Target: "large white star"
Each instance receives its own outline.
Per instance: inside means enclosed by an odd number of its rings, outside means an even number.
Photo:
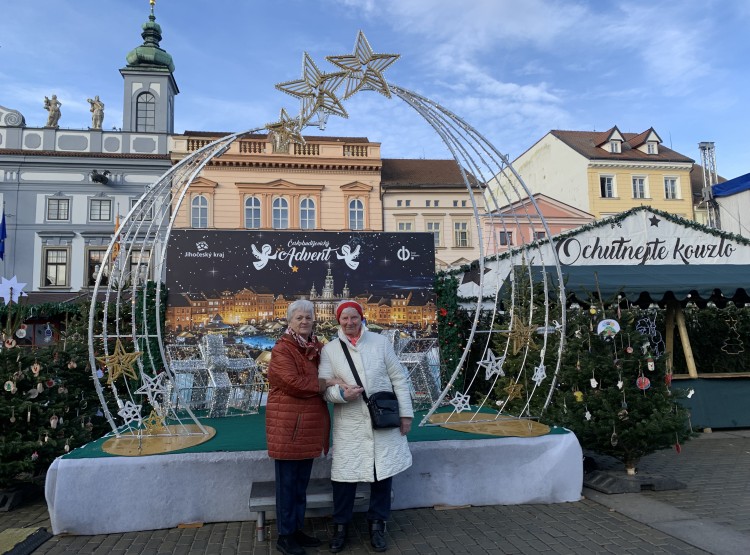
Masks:
[[[344,72],[328,73],[321,72],[306,51],[303,56],[303,74],[302,79],[280,83],[276,85],[277,89],[302,100],[301,120],[303,124],[310,120],[315,113],[321,110],[327,113],[347,118],[347,113],[334,91],[342,82],[346,75]]]
[[[489,380],[496,375],[501,376],[501,377],[506,375],[502,367],[505,361],[505,356],[496,357],[496,356],[489,348],[484,359],[477,363],[478,367],[482,367],[486,369],[485,379]]]
[[[470,396],[467,394],[456,393],[449,403],[455,407],[456,412],[460,412],[470,409]]]
[[[0,296],[3,297],[5,305],[9,304],[11,301],[17,303],[20,296],[25,296],[26,294],[23,289],[27,283],[19,283],[17,280],[17,276],[13,276],[9,281],[4,276],[0,284]]]
[[[328,56],[327,60],[345,71],[347,83],[342,101],[347,99],[360,90],[374,90],[390,99],[391,93],[388,85],[382,73],[401,56],[394,54],[375,54],[363,32],[359,31],[355,44],[354,53],[350,55]]]

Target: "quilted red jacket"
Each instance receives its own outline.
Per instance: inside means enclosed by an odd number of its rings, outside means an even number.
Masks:
[[[328,452],[330,432],[330,417],[327,405],[319,392],[318,371],[321,343],[316,343],[316,348],[303,348],[291,337],[285,334],[278,340],[273,349],[268,372],[269,390],[266,411],[266,432],[269,457],[276,459],[295,460],[314,458]]]

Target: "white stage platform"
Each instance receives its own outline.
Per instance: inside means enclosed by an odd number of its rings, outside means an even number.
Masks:
[[[274,466],[266,451],[241,451],[157,455],[138,457],[57,458],[48,471],[45,492],[54,534],[91,535],[168,528],[187,523],[255,520],[256,514],[247,508],[252,481],[271,481],[274,477]],[[533,438],[495,438],[466,440],[423,441],[410,443],[414,461],[410,469],[394,478],[394,510],[438,505],[479,505],[574,502],[580,499],[583,479],[581,446],[573,433],[559,433]],[[313,470],[313,478],[328,478],[330,471],[330,456],[316,460]]]

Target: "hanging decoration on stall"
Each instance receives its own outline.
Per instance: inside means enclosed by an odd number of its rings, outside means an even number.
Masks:
[[[597,327],[597,334],[605,338],[611,338],[615,336],[620,330],[620,324],[616,320],[612,319],[606,319],[601,321],[600,321]]]
[[[744,345],[737,327],[739,321],[734,317],[730,317],[725,320],[729,328],[728,333],[721,348],[723,352],[729,355],[738,355],[745,351]]]

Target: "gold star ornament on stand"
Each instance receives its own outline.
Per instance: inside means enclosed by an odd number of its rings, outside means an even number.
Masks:
[[[526,348],[535,350],[539,347],[534,343],[533,338],[537,330],[538,326],[534,325],[526,325],[524,321],[516,314],[514,314],[513,323],[510,330],[499,333],[507,335],[512,344],[512,354],[517,355],[522,349]]]
[[[134,379],[138,378],[137,371],[133,368],[133,364],[143,352],[137,351],[130,353],[126,352],[119,338],[117,338],[114,350],[111,354],[96,358],[96,360],[107,368],[108,372],[108,385],[110,385],[123,374],[128,378]]]
[[[359,31],[355,44],[354,53],[350,55],[330,56],[326,58],[331,63],[344,70],[346,77],[346,85],[343,100],[347,99],[360,90],[374,90],[387,97],[391,97],[390,89],[383,75],[384,71],[401,56],[396,54],[375,54],[363,32]]]
[[[523,390],[523,384],[515,383],[510,383],[504,390],[508,395],[507,402],[510,402],[515,399],[521,398]]]

